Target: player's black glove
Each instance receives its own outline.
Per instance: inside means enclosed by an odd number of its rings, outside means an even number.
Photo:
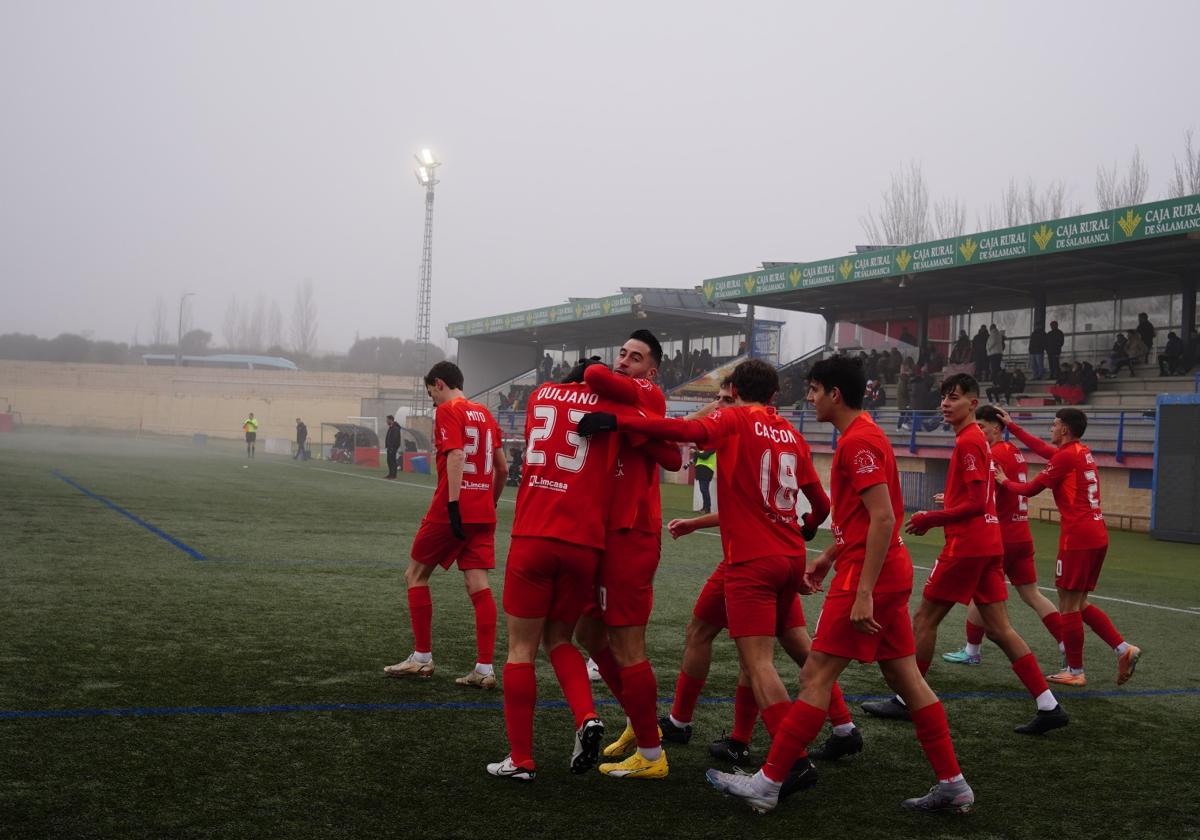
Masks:
[[[802,537],[806,542],[810,542],[815,538],[818,526],[813,521],[813,514],[810,512],[803,515],[801,519],[802,525],[800,533]]]
[[[617,418],[615,414],[604,412],[592,412],[584,415],[579,422],[577,428],[578,434],[584,437],[589,437],[599,432],[608,432],[617,430]]]
[[[596,364],[603,364],[602,360],[597,355],[589,358],[579,360],[562,381],[562,384],[581,383],[584,381],[584,371],[589,367]]]
[[[448,506],[449,522],[452,533],[458,539],[465,540],[466,536],[461,517],[459,501],[449,501]]]

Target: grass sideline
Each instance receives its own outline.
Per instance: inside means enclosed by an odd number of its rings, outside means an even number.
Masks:
[[[480,694],[452,684],[474,661],[472,615],[458,572],[436,575],[433,582],[436,675],[430,681],[400,682],[381,678],[381,666],[404,658],[411,646],[401,572],[431,488],[427,476],[386,483],[370,470],[262,455],[247,465],[235,442],[198,448],[167,439],[27,430],[0,438],[0,711],[307,706],[316,710],[0,719],[0,834],[6,838],[79,837],[594,836],[632,831],[648,837],[941,837],[1200,837],[1200,811],[1191,782],[1200,732],[1200,668],[1193,643],[1200,626],[1200,549],[1115,531],[1099,594],[1181,610],[1098,601],[1147,656],[1133,681],[1117,691],[1113,655],[1088,634],[1089,689],[1060,692],[1073,725],[1044,739],[1021,738],[1010,731],[1034,710],[998,649],[986,648],[984,666],[969,669],[936,662],[929,679],[946,703],[961,763],[978,795],[978,811],[967,819],[950,821],[903,813],[897,803],[931,785],[930,772],[909,728],[856,716],[867,743],[861,757],[822,769],[820,785],[761,818],[706,786],[707,743],[730,727],[736,662],[732,644],[721,638],[690,746],[667,746],[672,775],[662,782],[571,776],[565,769],[571,743],[570,712],[553,701],[538,712],[535,739],[540,778],[528,788],[486,776],[482,765],[506,754],[499,693]],[[699,534],[665,545],[649,642],[662,697],[671,695],[692,600],[719,557],[719,540]],[[1058,662],[1053,644],[1033,613],[1016,601],[1011,614],[1047,671]],[[200,561],[58,478],[53,469],[205,555]],[[881,696],[886,691],[875,667],[855,665],[842,682],[848,696]],[[501,503],[494,588],[499,598],[513,505]],[[1042,580],[1051,578],[1055,528],[1034,523]],[[937,534],[909,541],[916,564],[930,567],[939,546]],[[944,625],[939,651],[961,645],[963,612],[956,610]],[[667,516],[688,515],[686,488],[664,487]],[[542,700],[562,700],[547,661],[537,667]],[[614,736],[623,720],[611,702],[599,709]],[[820,595],[805,601],[811,627],[819,611]],[[796,668],[781,658],[780,671],[794,688]],[[767,738],[759,725],[753,749],[762,756]]]

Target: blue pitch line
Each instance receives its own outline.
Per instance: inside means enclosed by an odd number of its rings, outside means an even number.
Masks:
[[[50,470],[53,475],[91,498],[96,500],[129,519],[138,525],[171,544],[196,560],[206,560],[205,556],[185,543],[149,523],[104,497],[89,490],[57,470]]]
[[[111,717],[162,717],[192,715],[225,715],[321,712],[398,712],[421,711],[503,710],[502,702],[472,702],[333,703],[327,704],[282,704],[259,706],[220,706],[97,708],[32,710],[0,710],[0,720]],[[1114,689],[1073,692],[1068,695],[1071,699],[1097,699],[1118,697],[1200,696],[1200,688],[1179,688],[1134,690]],[[979,692],[939,693],[941,700],[1019,700],[1028,698],[1028,692]],[[891,695],[845,695],[848,702],[889,699]],[[559,709],[568,707],[564,700],[547,700],[537,703],[539,709]],[[700,698],[703,705],[732,704],[734,697]],[[595,705],[617,705],[615,699],[597,699]],[[673,697],[659,697],[658,703],[669,703]]]

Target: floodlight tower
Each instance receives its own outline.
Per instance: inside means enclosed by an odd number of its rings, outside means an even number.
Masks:
[[[416,339],[422,348],[422,358],[421,377],[428,369],[428,348],[430,340],[432,260],[432,229],[435,185],[439,183],[436,177],[436,169],[441,165],[430,149],[425,148],[415,157],[418,164],[415,173],[419,185],[425,188],[425,217],[423,245],[416,312]],[[423,382],[419,380],[414,389],[414,414],[426,414],[430,406]]]

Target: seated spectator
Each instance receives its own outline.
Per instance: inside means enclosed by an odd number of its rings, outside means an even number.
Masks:
[[[1013,373],[1011,382],[1012,394],[1020,395],[1024,393],[1026,385],[1026,377],[1022,370],[1018,368]]]
[[[1083,365],[1077,361],[1066,373],[1065,383],[1053,386],[1049,391],[1061,404],[1074,405],[1082,404],[1087,396],[1082,386],[1083,378]]]
[[[1128,351],[1128,339],[1126,335],[1118,333],[1115,341],[1110,351],[1110,355],[1108,358],[1108,366],[1111,372],[1114,377],[1120,371],[1122,367],[1128,367],[1133,376],[1133,362]]]
[[[1163,353],[1158,354],[1157,360],[1160,371],[1160,376],[1177,375],[1184,373],[1184,346],[1182,341],[1174,331],[1168,333],[1167,341]]]
[[[1087,362],[1083,362],[1081,366],[1080,382],[1080,386],[1084,393],[1085,398],[1096,391],[1098,387],[1098,378],[1096,373],[1091,364]]]
[[[1011,402],[1013,375],[1005,369],[1001,369],[994,374],[992,382],[986,390],[986,395],[989,401],[993,403],[1005,402],[1006,403]]]
[[[969,364],[972,360],[972,344],[971,339],[966,330],[960,330],[959,336],[951,353],[950,362],[954,364]]]
[[[883,406],[886,400],[884,388],[878,380],[871,379],[867,381],[864,394],[863,407],[869,411],[877,409]]]
[[[930,373],[938,373],[942,371],[945,365],[945,360],[935,345],[931,344],[928,346],[927,359],[927,368]]]
[[[1136,330],[1129,330],[1127,334],[1126,350],[1129,360],[1130,375],[1134,376],[1134,364],[1143,362],[1148,355],[1148,350],[1145,345],[1143,340]]]

